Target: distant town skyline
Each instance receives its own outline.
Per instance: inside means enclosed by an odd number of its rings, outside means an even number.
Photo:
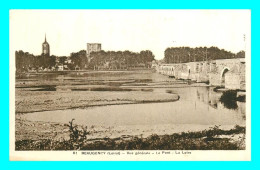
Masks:
[[[236,53],[245,49],[244,35],[246,35],[246,42],[250,43],[250,34],[251,21],[250,10],[10,10],[10,56],[14,55],[15,51],[20,50],[31,53],[35,55],[40,55],[42,50],[42,44],[45,38],[45,33],[48,42],[51,47],[51,55],[64,56],[69,56],[71,52],[77,52],[81,50],[86,50],[87,43],[98,43],[102,44],[102,50],[109,51],[123,51],[127,50],[135,52],[139,52],[142,50],[151,50],[157,59],[163,59],[164,55],[164,50],[169,47],[178,47],[182,46],[197,47],[205,46],[209,47],[214,46]]]

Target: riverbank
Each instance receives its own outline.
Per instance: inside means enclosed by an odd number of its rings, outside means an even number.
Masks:
[[[124,135],[115,138],[105,137],[92,139],[90,136],[94,133],[101,133],[91,128],[82,128],[72,124],[73,122],[64,125],[55,123],[27,122],[26,126],[22,120],[17,120],[16,133],[19,136],[20,131],[23,127],[23,131],[30,129],[29,127],[35,128],[35,130],[23,132],[23,138],[16,138],[15,145],[16,150],[159,150],[231,150],[241,150],[245,149],[245,127],[240,126],[236,126],[228,130],[224,130],[217,126],[198,131],[192,131],[161,135],[153,134],[148,136]]]

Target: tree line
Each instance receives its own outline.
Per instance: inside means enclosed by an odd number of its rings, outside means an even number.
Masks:
[[[42,54],[43,55],[38,55],[36,56],[27,52],[23,52],[21,49],[20,51],[16,51],[15,54],[16,70],[19,71],[27,71],[33,68],[37,68],[36,69],[40,67],[45,68],[50,68],[54,66],[55,66],[56,62],[56,56],[50,56]]]
[[[220,49],[216,47],[209,47],[211,48],[205,47],[199,47],[195,48],[185,47],[169,47],[171,48],[167,48],[164,53],[164,62],[167,63],[183,63],[190,62],[203,61],[207,61],[219,59],[223,59],[240,58],[245,58],[245,52],[243,51],[241,51],[237,53],[236,54],[229,51],[225,51],[224,49]]]
[[[68,69],[73,69],[77,63],[78,62],[73,62],[73,61],[70,63],[67,62],[69,57],[67,56],[57,56],[53,55],[49,56],[44,54],[38,55],[34,55],[30,53],[21,51],[15,51],[15,57],[16,71],[21,72],[28,71],[33,69],[37,70],[42,69],[54,69],[58,66],[56,65],[67,65]],[[72,59],[74,59],[76,61],[75,57],[72,57]]]
[[[143,67],[150,67],[151,63],[154,59],[154,56],[152,52],[148,50],[142,51],[139,53],[128,51],[107,51],[91,52],[90,56],[86,56],[86,50],[82,50],[78,52],[74,52],[69,56],[57,56],[53,55],[49,56],[43,54],[41,55],[34,55],[27,52],[19,51],[15,51],[16,71],[27,71],[33,69],[38,70],[39,68],[43,69],[47,68],[48,69],[52,69],[60,65],[66,65],[69,70],[79,69],[83,70],[84,69],[95,69],[99,68],[108,69],[112,68],[113,69],[120,69],[125,68],[142,66]],[[87,59],[90,58],[90,60]]]
[[[154,59],[155,58],[152,52],[148,50],[144,50],[139,53],[137,52],[132,52],[127,50],[125,51],[102,51],[104,50],[97,52],[92,52],[89,57],[90,59],[89,68],[94,69],[102,68],[107,69],[105,68],[118,69],[125,69],[139,67],[144,67],[148,68],[151,67],[151,63]]]

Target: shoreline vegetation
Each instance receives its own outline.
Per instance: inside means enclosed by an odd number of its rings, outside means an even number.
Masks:
[[[69,138],[67,139],[61,138],[63,139],[56,140],[50,137],[39,139],[21,139],[15,141],[15,149],[18,150],[94,150],[162,150],[245,150],[245,127],[236,125],[235,127],[229,130],[224,130],[217,126],[212,127],[206,130],[192,132],[188,131],[189,132],[174,133],[170,135],[161,135],[153,134],[147,137],[130,136],[126,137],[122,136],[117,138],[110,138],[88,139],[88,135],[92,132],[88,130],[87,127],[81,127],[74,125],[73,120],[68,123],[63,125],[69,133]],[[56,126],[61,126],[60,124],[56,124]],[[55,135],[60,135],[55,132]]]

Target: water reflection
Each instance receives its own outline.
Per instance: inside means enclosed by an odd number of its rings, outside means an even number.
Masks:
[[[119,105],[95,107],[84,109],[50,111],[25,114],[26,119],[33,120],[59,122],[66,123],[74,118],[78,124],[108,126],[123,126],[128,125],[133,126],[144,125],[148,126],[177,125],[184,125],[191,128],[198,125],[245,125],[245,103],[239,103],[238,108],[234,110],[226,108],[219,100],[221,93],[214,92],[212,88],[204,87],[189,87],[185,88],[173,88],[169,89],[155,88],[151,93],[166,93],[166,90],[171,90],[171,93],[176,93],[180,95],[179,101],[166,103],[130,104],[132,105]]]
[[[223,92],[222,96],[220,97],[220,101],[223,105],[224,104],[225,107],[229,109],[237,109],[238,107],[236,99],[237,97],[237,91],[231,90],[229,91]]]
[[[239,114],[241,114],[245,120],[245,102],[242,102],[236,101],[236,92],[226,92],[228,93],[215,92],[212,87],[208,87],[206,88],[197,88],[197,99],[202,102],[218,110],[222,110],[224,109],[229,110],[233,110]]]
[[[231,101],[221,101],[222,105],[223,104],[225,108],[232,109],[237,109],[238,108],[237,101],[233,100],[229,100]]]

